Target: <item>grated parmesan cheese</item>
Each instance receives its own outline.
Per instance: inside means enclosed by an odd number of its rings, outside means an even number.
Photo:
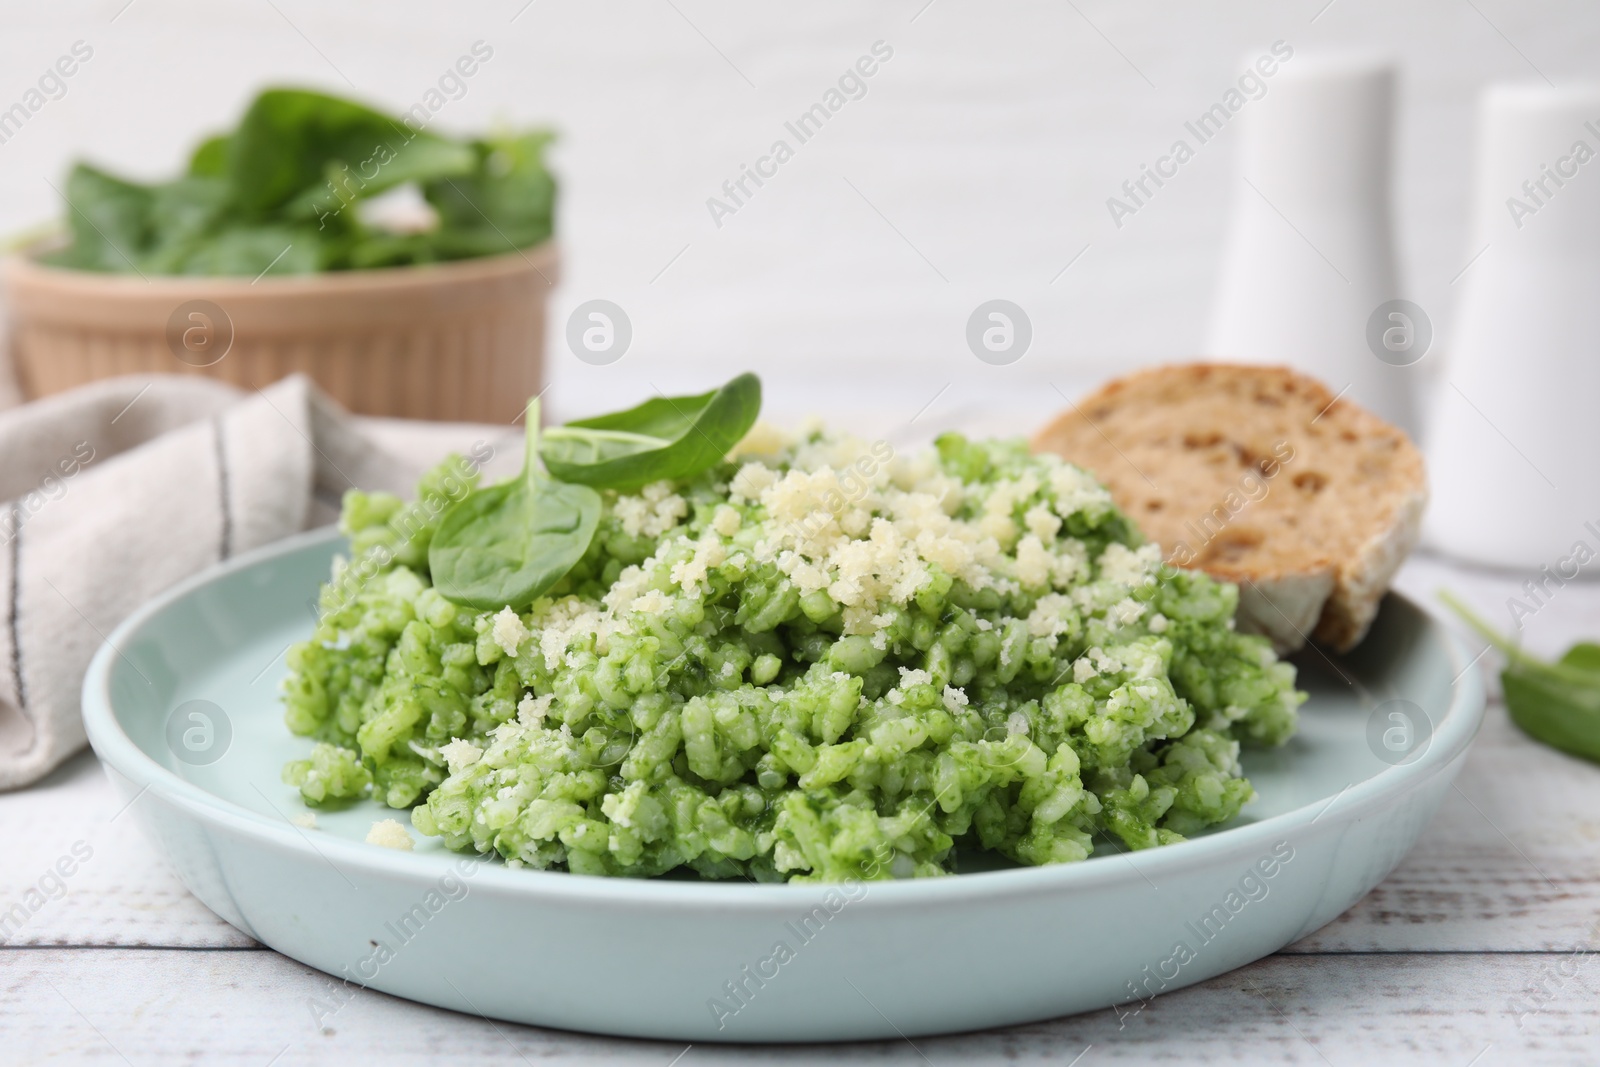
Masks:
[[[501,609],[493,618],[492,636],[495,642],[508,657],[515,657],[521,644],[528,637],[528,631],[517,613],[508,606]]]
[[[782,430],[770,423],[758,420],[728,454],[730,460],[751,456],[776,457],[791,444],[791,437]]]
[[[730,484],[730,497],[736,502],[753,502],[760,499],[764,491],[776,481],[778,474],[758,461],[745,464],[737,473]]]
[[[701,592],[701,584],[707,582],[710,570],[726,560],[726,548],[716,536],[704,536],[697,544],[692,557],[674,564],[670,573],[671,580],[690,596],[698,596]]]
[[[456,774],[478,762],[483,753],[479,747],[471,742],[463,739],[455,739],[440,747],[439,751],[451,774]]]
[[[917,669],[912,669],[902,666],[898,668],[901,680],[900,688],[904,689],[920,685],[927,685],[932,683],[932,678],[928,671]]]
[[[1043,504],[1038,504],[1028,510],[1024,516],[1024,524],[1033,536],[1046,543],[1054,541],[1062,526],[1062,519]]]
[[[1124,598],[1112,606],[1107,613],[1107,617],[1119,625],[1124,626],[1130,625],[1138,621],[1146,610],[1146,606],[1130,598]]]
[[[531,694],[525,694],[518,703],[518,722],[529,729],[537,728],[542,725],[543,721],[548,714],[554,695],[548,694],[536,697]]]
[[[1075,613],[1072,599],[1068,595],[1051,593],[1039,598],[1026,621],[1031,636],[1054,639],[1069,631],[1071,627],[1071,616]]]
[[[673,490],[672,482],[663,480],[642,487],[636,495],[622,495],[617,498],[613,511],[629,537],[659,537],[676,527],[688,513],[688,503]]]
[[[720,535],[724,537],[733,537],[738,531],[742,523],[741,515],[737,509],[729,505],[723,504],[717,507],[713,515],[711,526]]]
[[[1110,493],[1097,482],[1092,475],[1080,468],[1067,464],[1063,464],[1052,472],[1050,479],[1050,488],[1056,498],[1055,512],[1064,519],[1077,513],[1111,506]]]
[[[1100,579],[1132,588],[1147,584],[1153,580],[1155,571],[1162,559],[1159,546],[1152,543],[1135,550],[1113,541],[1102,553],[1098,561]]]
[[[403,825],[391,818],[374,822],[365,838],[366,843],[403,851],[411,851],[414,846],[413,839]]]

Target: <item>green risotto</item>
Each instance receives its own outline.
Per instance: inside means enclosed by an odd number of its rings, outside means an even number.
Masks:
[[[312,807],[371,799],[410,811],[412,827],[454,849],[499,854],[510,866],[644,877],[684,868],[703,877],[831,881],[952,874],[961,854],[987,850],[1028,866],[1081,860],[1110,841],[1135,850],[1170,843],[1233,817],[1255,794],[1239,768],[1240,744],[1279,745],[1293,733],[1302,694],[1265,639],[1235,632],[1236,587],[1166,565],[1090,474],[1015,441],[972,441],[950,433],[918,456],[817,433],[786,443],[759,428],[725,462],[631,490],[599,489],[599,521],[581,559],[531,603],[492,609],[463,606],[431,584],[428,548],[451,504],[473,487],[474,466],[454,458],[426,477],[413,504],[386,494],[347,493],[341,524],[353,547],[323,591],[315,635],[290,649],[285,695],[289,728],[320,743],[284,774]]]

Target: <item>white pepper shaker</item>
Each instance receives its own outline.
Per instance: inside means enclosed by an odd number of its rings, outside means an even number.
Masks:
[[[1395,73],[1390,61],[1368,53],[1296,51],[1269,80],[1264,96],[1245,105],[1239,116],[1238,180],[1206,349],[1209,356],[1239,362],[1288,364],[1314,376],[1336,391],[1414,434],[1417,428],[1412,347],[1405,330],[1426,329],[1425,324],[1387,319],[1387,305],[1406,295],[1399,290],[1391,224],[1391,150]],[[1367,335],[1376,314],[1393,346],[1405,342],[1395,355],[1376,355]]]
[[[1426,449],[1434,495],[1424,527],[1426,542],[1452,555],[1487,564],[1534,568],[1548,565],[1570,579],[1581,565],[1572,561],[1600,555],[1600,190],[1600,85],[1558,88],[1539,84],[1491,86],[1480,99],[1471,243],[1462,253],[1466,267],[1441,378],[1431,398]]]

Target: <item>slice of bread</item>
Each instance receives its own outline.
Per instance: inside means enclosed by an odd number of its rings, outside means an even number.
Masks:
[[[1033,438],[1034,450],[1055,453],[1099,476],[1120,506],[1176,566],[1197,568],[1240,586],[1239,627],[1269,636],[1280,652],[1300,647],[1309,637],[1343,652],[1363,638],[1390,581],[1417,539],[1427,494],[1422,456],[1403,432],[1296,371],[1277,367],[1198,363],[1155,368],[1112,382],[1066,411]]]

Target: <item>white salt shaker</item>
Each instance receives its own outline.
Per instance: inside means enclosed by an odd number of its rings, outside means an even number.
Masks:
[[[1426,542],[1452,555],[1487,564],[1575,571],[1574,554],[1583,561],[1600,554],[1600,197],[1600,85],[1558,89],[1540,85],[1492,85],[1480,100],[1471,243],[1442,377],[1431,398],[1426,446],[1434,497],[1424,527]]]
[[[1431,328],[1395,302],[1406,295],[1399,289],[1391,223],[1391,148],[1395,75],[1390,61],[1365,53],[1296,51],[1267,82],[1266,94],[1244,106],[1239,116],[1238,181],[1206,350],[1211,357],[1240,362],[1289,364],[1310,375],[1415,435],[1417,427],[1413,366],[1431,339]]]

